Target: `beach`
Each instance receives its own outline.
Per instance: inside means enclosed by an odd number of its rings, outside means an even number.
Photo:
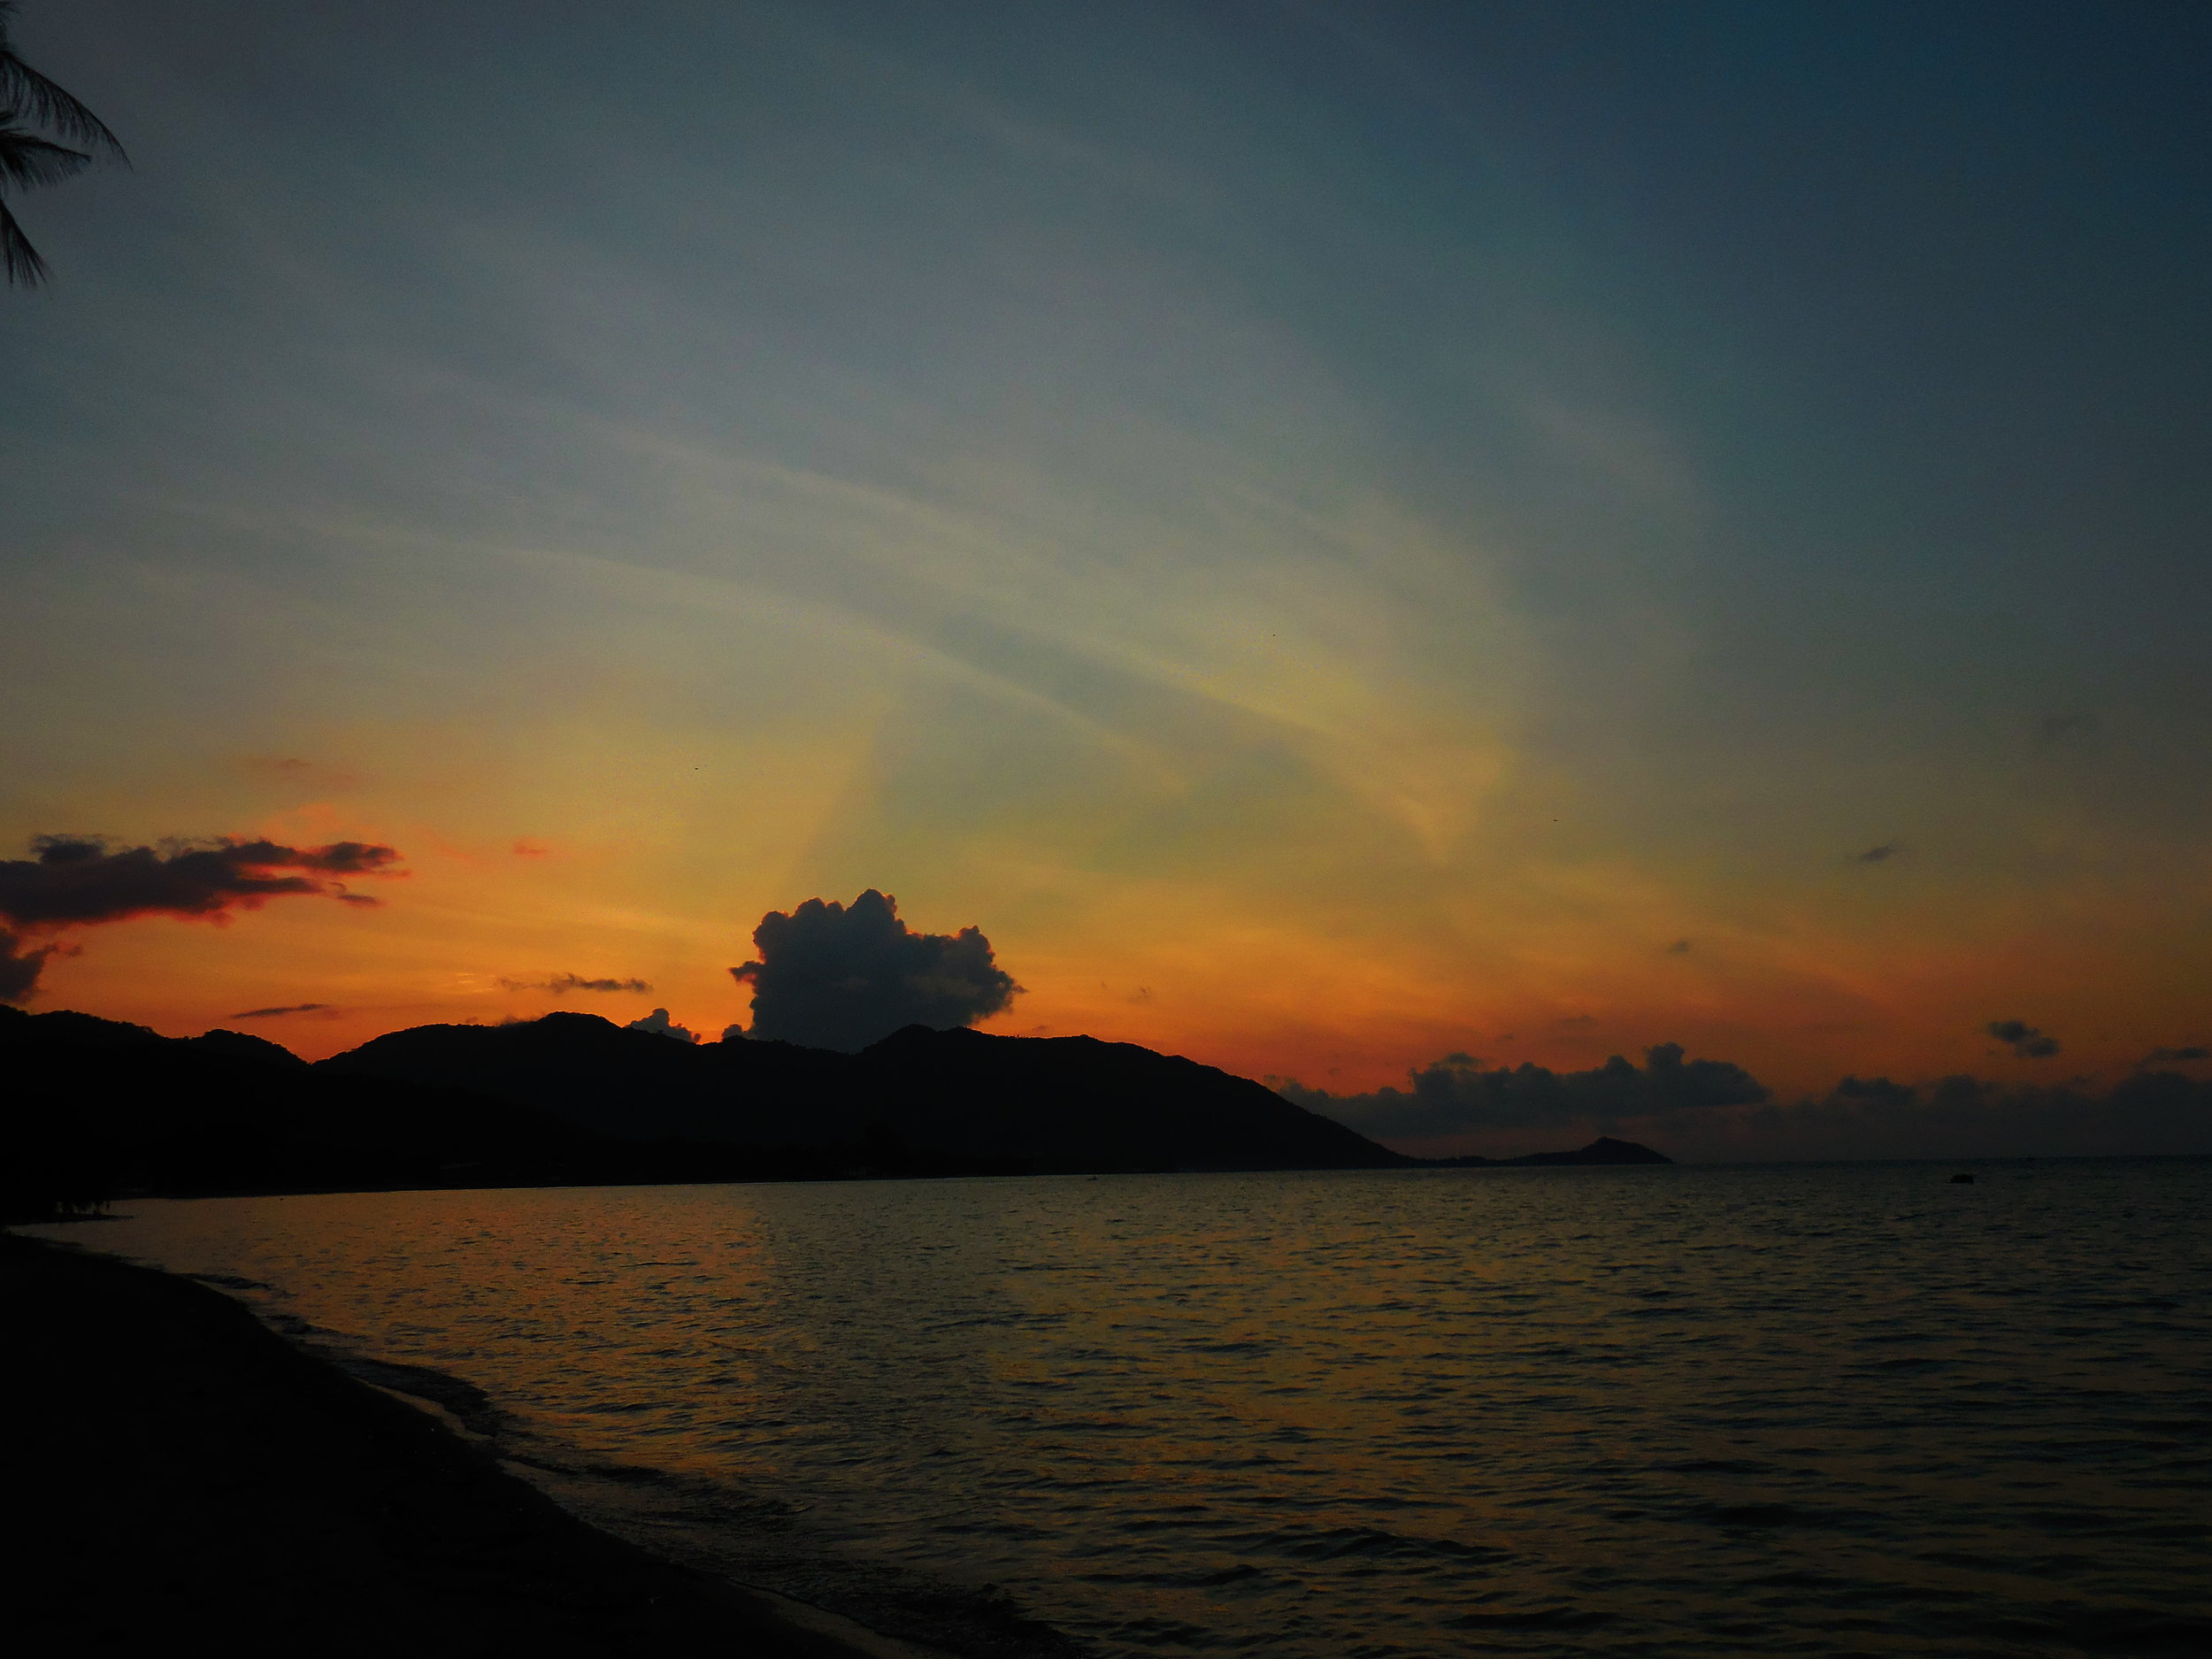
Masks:
[[[19,1539],[12,1552],[11,1627],[33,1646],[113,1651],[199,1636],[236,1651],[412,1655],[723,1654],[796,1659],[923,1659],[934,1650],[881,1637],[782,1598],[744,1590],[655,1558],[576,1519],[433,1417],[297,1350],[227,1297],[200,1284],[65,1247],[0,1233],[0,1311],[12,1358],[3,1372],[9,1437],[4,1479]]]

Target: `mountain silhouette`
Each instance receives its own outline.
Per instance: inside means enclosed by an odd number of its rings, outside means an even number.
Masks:
[[[465,1089],[509,1103],[541,1110],[589,1133],[626,1139],[681,1136],[746,1144],[775,1143],[795,1138],[787,1126],[795,1122],[810,1132],[796,1138],[825,1143],[836,1137],[814,1135],[825,1102],[842,1102],[850,1056],[785,1043],[731,1041],[695,1045],[626,1027],[589,1013],[555,1012],[534,1021],[496,1025],[433,1025],[394,1032],[316,1064],[318,1074],[381,1079],[425,1086]]]
[[[65,1011],[31,1017],[12,1010],[0,1017],[1,1141],[8,1187],[44,1185],[64,1202],[133,1187],[172,1191],[306,1190],[332,1186],[437,1184],[443,1170],[523,1157],[532,1173],[579,1139],[569,1126],[542,1114],[446,1090],[396,1087],[375,1080],[320,1075],[279,1045],[224,1031],[193,1039],[169,1039],[142,1027]]]
[[[66,1010],[37,1015],[0,1006],[0,1214],[15,1218],[94,1205],[119,1193],[195,1194],[929,1175],[1669,1163],[1661,1153],[1605,1137],[1579,1150],[1509,1159],[1417,1159],[1387,1148],[1254,1082],[1189,1060],[1087,1037],[1020,1038],[912,1025],[854,1054],[740,1039],[694,1045],[575,1012],[503,1025],[428,1025],[391,1033],[311,1066],[273,1041],[223,1029],[185,1040]]]
[[[1028,1171],[1097,1172],[1180,1170],[1399,1167],[1415,1163],[1255,1083],[1184,1058],[1086,1037],[1036,1039],[911,1025],[854,1055],[738,1038],[696,1046],[617,1026],[594,1015],[557,1012],[533,1022],[502,1026],[431,1025],[392,1033],[317,1064],[316,1071],[471,1091],[555,1115],[578,1128],[611,1137],[670,1136],[737,1145],[869,1146],[894,1168],[902,1156],[972,1164],[979,1159]]]
[[[119,1194],[185,1194],[820,1177],[841,1172],[850,1159],[826,1153],[688,1142],[677,1136],[598,1136],[554,1114],[460,1088],[322,1071],[265,1040],[221,1030],[192,1039],[168,1039],[144,1027],[64,1010],[35,1016],[0,1006],[0,1218],[19,1219],[95,1207]]]
[[[1090,1171],[1383,1168],[1415,1164],[1333,1120],[1294,1105],[1260,1084],[1185,1058],[1084,1036],[1048,1039],[994,1036],[963,1028],[936,1030],[913,1025],[854,1056],[852,1068],[863,1111],[911,1143],[957,1155],[996,1149],[1044,1170]]]

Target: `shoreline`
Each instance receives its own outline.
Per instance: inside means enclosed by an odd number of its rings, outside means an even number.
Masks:
[[[92,1651],[163,1644],[200,1630],[234,1649],[354,1654],[599,1655],[721,1652],[767,1659],[948,1659],[945,1650],[875,1632],[834,1613],[680,1566],[580,1519],[415,1402],[348,1373],[265,1326],[247,1307],[206,1285],[67,1246],[0,1232],[0,1323],[17,1357],[0,1371],[10,1429],[5,1490],[22,1531],[10,1623],[26,1637]]]

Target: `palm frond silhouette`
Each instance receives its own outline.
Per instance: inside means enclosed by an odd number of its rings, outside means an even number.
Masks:
[[[0,196],[53,184],[73,174],[104,154],[127,165],[127,157],[116,135],[81,101],[25,62],[15,49],[12,35],[16,0],[0,0]],[[49,268],[4,200],[0,198],[0,270],[8,284],[33,288],[48,279]]]

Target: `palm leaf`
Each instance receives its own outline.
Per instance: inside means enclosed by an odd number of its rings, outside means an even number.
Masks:
[[[49,272],[45,262],[28,240],[4,204],[0,204],[0,273],[9,284],[27,288],[35,287],[46,280]]]
[[[0,108],[0,188],[35,188],[59,181],[90,164],[88,154],[50,142],[12,124],[15,111]]]
[[[15,51],[10,36],[16,0],[0,0],[0,97],[34,121],[96,151],[104,150],[127,164],[127,153],[112,132],[79,99],[31,67]]]

